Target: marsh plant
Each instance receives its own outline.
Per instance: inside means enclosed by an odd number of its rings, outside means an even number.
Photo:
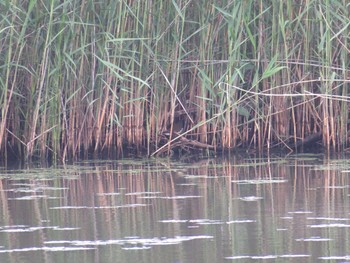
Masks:
[[[345,0],[284,0],[112,0],[97,1],[89,0],[1,0],[0,6],[0,151],[4,158],[11,153],[21,158],[46,157],[63,160],[92,153],[117,154],[131,149],[151,155],[160,152],[161,148],[169,152],[177,139],[186,138],[217,150],[229,150],[238,147],[254,148],[260,150],[282,147],[289,148],[311,134],[321,133],[323,146],[330,150],[340,150],[348,147],[348,126],[349,48],[350,4]],[[170,136],[164,140],[166,130]]]

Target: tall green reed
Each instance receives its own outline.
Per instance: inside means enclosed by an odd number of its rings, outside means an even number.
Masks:
[[[66,160],[94,153],[121,154],[126,151],[145,152],[149,155],[164,151],[171,152],[174,146],[188,147],[178,141],[184,138],[223,150],[242,146],[260,149],[279,147],[291,148],[309,135],[320,132],[327,150],[340,150],[348,147],[348,106],[349,50],[348,45],[349,9],[345,0],[329,1],[308,0],[301,5],[299,1],[208,0],[154,1],[108,1],[98,2],[90,0],[38,1],[32,0],[27,2],[0,2],[0,104],[1,108],[0,131],[0,150],[3,156],[9,153],[28,159],[35,157]]]

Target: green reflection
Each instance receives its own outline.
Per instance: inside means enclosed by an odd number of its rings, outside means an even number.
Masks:
[[[256,262],[262,260],[273,260],[277,262],[315,262],[322,260],[334,261],[349,254],[350,209],[349,202],[349,175],[344,171],[349,170],[346,160],[314,160],[293,157],[271,162],[269,158],[234,158],[227,159],[209,159],[194,163],[181,163],[163,159],[112,161],[84,162],[71,166],[51,168],[2,171],[0,205],[0,262],[141,262],[238,262]]]

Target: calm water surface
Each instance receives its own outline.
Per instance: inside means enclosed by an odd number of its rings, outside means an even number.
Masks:
[[[168,263],[225,262],[350,262],[350,194],[349,189],[350,159],[328,159],[320,155],[303,155],[284,158],[254,158],[233,157],[229,159],[208,159],[193,163],[187,163],[165,159],[86,162],[52,168],[0,169],[0,263],[37,262],[72,262],[79,263],[140,262]]]

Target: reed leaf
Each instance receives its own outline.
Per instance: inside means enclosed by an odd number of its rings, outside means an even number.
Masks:
[[[277,1],[229,0],[131,1],[49,0],[11,1],[5,0],[0,2],[0,154],[5,157],[53,159],[59,161],[103,153],[112,156],[130,152],[151,154],[190,150],[195,142],[207,149],[224,151],[242,147],[260,150],[277,148],[296,149],[309,135],[322,134],[320,145],[331,151],[341,151],[349,147],[348,121],[349,81],[349,4],[344,0],[307,1],[302,5],[296,0]]]

